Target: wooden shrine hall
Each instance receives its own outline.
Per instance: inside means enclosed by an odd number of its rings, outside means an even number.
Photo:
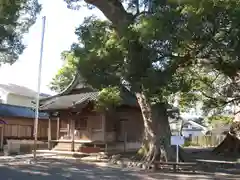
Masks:
[[[40,100],[40,111],[49,113],[50,116],[49,121],[48,135],[49,149],[82,152],[88,153],[100,151],[100,146],[108,147],[109,144],[116,148],[126,148],[126,143],[128,143],[128,148],[139,148],[143,130],[143,124],[141,112],[136,99],[127,89],[123,88],[121,93],[122,101],[121,105],[115,109],[114,116],[108,114],[104,112],[98,112],[94,110],[94,103],[96,102],[99,92],[95,90],[85,83],[81,76],[77,74],[72,82],[65,90],[58,94],[50,97],[45,98]],[[57,121],[56,127],[52,127],[52,121]],[[87,149],[82,145],[88,146],[93,145],[93,147]],[[56,132],[56,139],[51,138]]]

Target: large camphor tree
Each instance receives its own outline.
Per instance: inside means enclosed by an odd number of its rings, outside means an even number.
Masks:
[[[176,4],[169,6],[163,2],[147,7],[149,10],[145,13],[139,9],[145,8],[137,1],[131,3],[131,14],[124,9],[124,2],[114,0],[110,1],[89,1],[87,2],[99,8],[111,22],[107,21],[102,21],[92,17],[86,19],[82,25],[75,31],[79,39],[79,43],[73,45],[72,49],[78,61],[77,66],[82,76],[86,79],[89,84],[98,89],[110,86],[124,86],[129,88],[136,96],[142,112],[144,128],[144,133],[143,144],[147,152],[143,160],[150,163],[159,157],[160,152],[165,152],[169,159],[173,154],[170,147],[170,138],[171,134],[169,125],[167,112],[168,98],[176,92],[188,90],[187,83],[184,78],[184,67],[191,64],[191,59],[188,52],[180,42],[185,43],[181,38],[185,32],[183,25],[181,10],[176,8]]]
[[[29,28],[35,23],[37,16],[41,9],[41,7],[38,2],[37,0],[0,0],[0,64],[6,63],[10,63],[11,64],[15,62],[18,58],[18,57],[23,51],[25,46],[24,45],[22,39],[23,41],[23,35],[28,32]]]
[[[92,18],[87,18],[83,24],[75,31],[79,38],[79,43],[73,45],[72,49],[77,60],[77,66],[79,71],[92,86],[98,88],[123,85],[129,88],[136,96],[142,112],[145,130],[143,142],[147,150],[145,161],[152,162],[161,151],[166,151],[169,158],[171,154],[170,145],[170,130],[166,110],[166,106],[170,97],[177,93],[186,92],[190,92],[191,86],[194,85],[192,77],[188,75],[188,70],[192,70],[195,66],[200,68],[205,66],[232,77],[236,75],[238,70],[238,42],[236,37],[238,37],[239,9],[239,1],[224,1],[220,0],[198,1],[183,1],[180,5],[174,1],[131,1],[109,0],[104,1],[94,0],[85,0],[86,3],[95,7],[102,11],[109,21],[102,21]],[[68,1],[69,7],[73,7],[73,3],[77,3],[77,0]],[[233,68],[233,73],[230,75],[229,67]]]

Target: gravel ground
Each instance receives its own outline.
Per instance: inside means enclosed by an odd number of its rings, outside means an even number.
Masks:
[[[114,166],[109,165],[106,163],[87,163],[79,162],[73,159],[68,159],[53,157],[48,157],[44,158],[40,158],[36,163],[31,162],[30,157],[22,157],[22,159],[7,161],[6,159],[3,161],[0,160],[0,180],[32,180],[30,179],[39,180],[90,180],[94,179],[101,180],[150,180],[158,179],[175,180],[193,180],[191,179],[199,180],[222,179],[226,179],[233,180],[240,179],[240,176],[234,175],[229,175],[221,173],[216,173],[206,174],[202,173],[198,174],[189,174],[160,173],[147,173],[142,171],[138,171],[133,169],[127,169],[121,168]]]

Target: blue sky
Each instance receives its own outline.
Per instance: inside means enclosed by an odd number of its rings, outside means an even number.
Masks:
[[[92,10],[87,10],[89,9],[83,7],[78,11],[74,11],[67,8],[66,3],[62,0],[38,0],[43,5],[43,9],[36,22],[31,28],[28,34],[25,34],[24,41],[27,46],[24,52],[16,63],[11,66],[5,65],[0,68],[0,83],[12,83],[25,86],[34,90],[38,89],[37,88],[37,80],[39,59],[40,49],[41,35],[42,25],[42,16],[46,15],[46,26],[44,47],[43,60],[42,71],[42,75],[41,92],[49,93],[51,92],[47,86],[62,64],[60,57],[61,52],[69,49],[71,45],[77,38],[74,33],[76,27],[82,23],[84,18],[93,14],[100,17],[100,18],[104,18],[103,14],[96,9]]]

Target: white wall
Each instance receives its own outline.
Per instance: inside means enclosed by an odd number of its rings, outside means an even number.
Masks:
[[[6,104],[15,105],[29,107],[33,107],[32,101],[36,100],[34,99],[36,98],[32,98],[24,96],[13,94],[8,94],[7,99],[7,100]]]
[[[0,90],[0,99],[1,99],[0,103],[7,103],[7,99],[8,93],[5,91],[1,89]]]
[[[182,130],[182,133],[184,137],[189,137],[190,135],[195,136],[201,136],[206,134],[204,132],[200,130],[199,131],[193,130],[195,131],[187,130]]]

